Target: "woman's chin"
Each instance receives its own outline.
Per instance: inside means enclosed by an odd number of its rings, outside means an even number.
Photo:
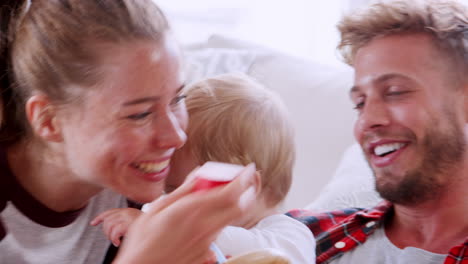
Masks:
[[[127,199],[128,199],[134,202],[140,203],[142,204],[151,202],[159,198],[163,193],[163,185],[161,184],[162,185],[149,189],[148,187],[144,188],[146,190],[143,190],[143,188],[139,190],[133,190],[130,192],[125,192],[128,193],[123,195],[127,197]]]

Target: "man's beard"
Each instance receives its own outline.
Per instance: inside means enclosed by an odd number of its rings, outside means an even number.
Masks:
[[[464,154],[466,150],[466,142],[463,129],[458,126],[453,115],[449,115],[451,118],[446,119],[450,126],[447,130],[443,131],[437,130],[438,122],[432,122],[431,128],[423,141],[423,153],[425,156],[419,167],[405,173],[402,180],[396,184],[385,184],[376,182],[376,189],[382,198],[394,203],[402,205],[416,205],[428,201],[438,199],[448,184],[451,184],[450,174],[452,169],[457,166],[464,158]],[[395,177],[390,170],[382,170],[380,178]],[[374,175],[376,174],[374,169]]]

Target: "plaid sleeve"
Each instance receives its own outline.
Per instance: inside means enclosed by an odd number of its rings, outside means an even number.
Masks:
[[[386,212],[388,212],[392,205],[387,202],[384,202],[371,209],[352,208],[321,213],[315,213],[310,211],[297,209],[291,211],[286,214],[306,224],[316,238],[316,248],[317,264],[326,263],[340,256],[344,253],[365,242],[367,238],[380,224]]]
[[[316,239],[316,249],[317,263],[323,263],[328,260],[339,255],[343,252],[349,250],[348,247],[339,249],[333,246],[338,242],[347,237],[347,233],[354,231],[351,229],[346,230],[346,224],[341,224],[344,223],[352,222],[356,214],[362,210],[358,208],[351,208],[349,209],[340,210],[329,212],[319,213],[315,213],[305,210],[293,210],[287,213],[288,215],[304,223],[313,233]],[[352,229],[357,229],[361,228],[361,225],[354,224]]]
[[[362,210],[363,209],[357,208],[348,208],[350,209],[339,210],[328,212],[323,212],[317,213],[312,211],[301,209],[297,209],[289,211],[287,215],[305,224],[313,233],[317,237],[323,233],[329,230],[345,219],[353,215]]]
[[[451,249],[447,257],[444,262],[444,264],[468,264],[468,237],[465,242],[461,245],[455,247]]]

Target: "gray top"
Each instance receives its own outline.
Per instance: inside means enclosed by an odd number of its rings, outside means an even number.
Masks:
[[[87,263],[91,264],[102,263],[110,243],[103,233],[100,226],[94,227],[89,225],[90,221],[100,213],[110,208],[127,207],[127,202],[125,198],[106,189],[93,198],[88,205],[84,209],[79,211],[78,216],[65,226],[49,227],[38,223],[25,216],[10,200],[6,204],[6,208],[0,213],[0,217],[6,229],[7,233],[3,240],[0,240],[0,263],[3,264],[46,264],[57,263],[66,264]]]
[[[386,264],[442,264],[447,256],[443,254],[437,254],[413,247],[408,247],[401,249],[395,246],[387,237],[382,226],[376,230],[375,233],[368,237],[366,242],[350,251],[345,253],[341,257],[329,263],[338,264]]]

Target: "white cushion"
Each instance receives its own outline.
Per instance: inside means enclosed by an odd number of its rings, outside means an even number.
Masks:
[[[366,161],[359,145],[355,143],[347,149],[332,179],[320,193],[318,198],[306,207],[306,209],[317,211],[332,210],[354,207],[366,208],[375,206],[382,199],[375,190],[375,180],[373,174]]]
[[[229,72],[243,72],[263,83],[266,87],[275,91],[282,97],[291,114],[291,118],[296,130],[297,159],[294,171],[294,177],[291,190],[282,209],[289,209],[303,207],[316,198],[333,174],[343,152],[353,141],[352,132],[352,126],[355,115],[350,102],[348,92],[352,84],[352,70],[348,67],[333,67],[320,64],[281,53],[242,41],[225,38],[221,36],[213,36],[207,42],[193,45],[183,48],[187,58],[189,81],[197,80],[201,78]]]
[[[246,73],[253,63],[257,56],[255,52],[248,50],[239,50],[228,48],[210,48],[194,49],[185,49],[187,74],[188,83],[194,82],[206,77],[219,75],[219,74],[231,72],[239,72]]]

